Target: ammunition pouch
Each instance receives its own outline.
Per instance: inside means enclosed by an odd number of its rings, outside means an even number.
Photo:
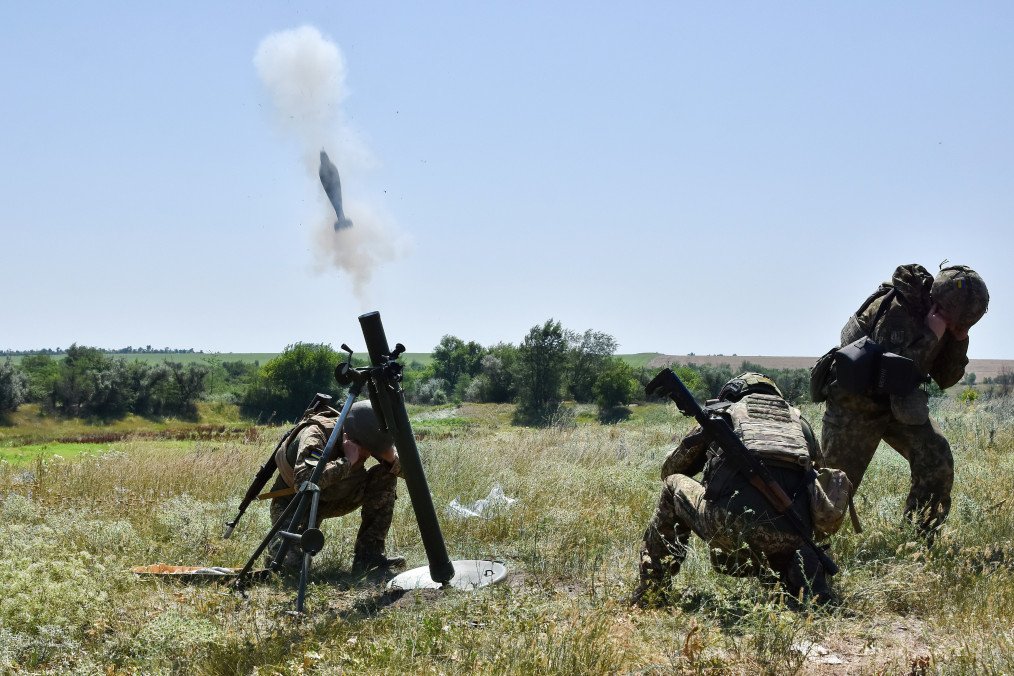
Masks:
[[[855,394],[866,394],[870,389],[874,381],[880,357],[883,353],[881,346],[870,338],[864,336],[836,351],[833,358],[836,378],[839,386],[846,391]]]
[[[834,534],[839,530],[849,509],[849,500],[854,488],[847,476],[841,469],[821,468],[813,473],[812,479],[808,485],[809,508],[813,526],[818,537],[824,538]]]
[[[893,353],[888,352],[881,355],[875,386],[878,391],[892,395],[907,395],[916,389],[920,384],[928,382],[929,378],[918,370],[913,360]]]
[[[880,344],[865,336],[835,351],[833,359],[836,379],[841,388],[853,394],[871,394],[906,395],[914,390],[922,383],[927,381],[927,377],[918,370],[913,360],[894,353],[884,352]]]

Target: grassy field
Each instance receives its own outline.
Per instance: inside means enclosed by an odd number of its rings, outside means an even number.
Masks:
[[[641,368],[646,367],[654,360],[663,355],[659,353],[633,353],[635,354],[616,355],[620,358],[634,368]]]
[[[130,438],[191,438],[234,437],[250,433],[253,427],[252,423],[241,419],[237,405],[220,403],[198,402],[198,421],[181,420],[172,418],[152,419],[132,415],[110,422],[69,419],[46,413],[38,404],[23,404],[15,413],[5,415],[0,424],[0,460],[9,459],[11,451],[21,447],[60,444],[98,444]]]
[[[508,582],[482,591],[385,594],[378,581],[349,574],[357,515],[325,522],[326,548],[316,559],[305,618],[291,617],[295,581],[279,577],[254,586],[245,599],[215,584],[191,585],[136,577],[130,567],[156,563],[236,566],[244,561],[269,526],[266,505],[254,505],[232,539],[221,540],[221,524],[231,517],[254,472],[275,442],[280,429],[260,429],[235,438],[176,441],[127,437],[85,455],[0,465],[0,672],[183,674],[498,673],[532,674],[807,673],[1010,673],[1014,668],[1013,520],[1011,503],[1014,401],[998,400],[966,406],[952,400],[937,400],[936,417],[955,448],[957,477],[952,515],[934,549],[925,551],[899,518],[908,480],[906,463],[889,449],[880,449],[857,500],[866,531],[858,536],[847,527],[834,539],[834,553],[843,571],[834,582],[843,602],[834,608],[791,610],[776,591],[754,580],[723,577],[709,570],[706,546],[698,541],[674,587],[676,602],[664,610],[630,609],[624,601],[636,582],[636,546],[658,496],[658,469],[673,437],[690,427],[669,405],[638,406],[629,420],[601,426],[588,411],[578,411],[576,426],[541,429],[511,427],[509,406],[481,405],[410,410],[451,558],[494,558],[507,562]],[[406,493],[402,487],[388,547],[420,566],[426,561]],[[453,520],[444,510],[453,498],[467,503],[485,496],[496,482],[518,502],[486,519]],[[819,428],[820,407],[804,411]]]

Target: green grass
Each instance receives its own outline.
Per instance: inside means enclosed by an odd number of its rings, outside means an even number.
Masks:
[[[251,422],[241,419],[237,406],[232,404],[199,402],[198,407],[198,417],[196,421],[167,418],[152,419],[131,415],[112,421],[92,420],[69,418],[48,414],[37,404],[22,405],[16,412],[7,415],[0,427],[0,450],[18,446],[30,446],[51,443],[86,442],[97,443],[135,436],[148,437],[200,437],[242,435],[252,428]]]
[[[649,353],[640,353],[616,355],[628,364],[636,369],[646,367],[650,361],[656,357],[661,356],[661,353],[653,352]]]
[[[43,443],[9,447],[0,447],[0,461],[8,462],[14,465],[27,465],[39,458],[49,459],[56,455],[66,459],[73,458],[88,453],[100,452],[107,449],[109,445],[97,444],[69,443]]]
[[[6,462],[13,466],[28,466],[41,460],[69,460],[77,458],[98,456],[104,453],[117,451],[120,442],[98,443],[55,442],[55,443],[32,444],[19,446],[0,447],[0,462]],[[149,440],[146,444],[162,453],[173,454],[180,454],[192,449],[197,442],[192,440]]]
[[[268,527],[267,505],[254,504],[231,540],[221,540],[221,524],[231,517],[253,474],[277,439],[277,428],[246,437],[171,442],[131,437],[75,458],[33,460],[29,467],[0,464],[0,673],[291,674],[314,673],[578,674],[761,673],[1011,673],[1014,669],[1014,573],[1014,513],[1007,499],[1014,477],[1014,403],[1009,400],[963,405],[946,400],[934,402],[936,419],[954,447],[957,474],[953,511],[934,550],[924,551],[900,519],[908,478],[906,463],[887,448],[879,450],[857,497],[865,532],[857,536],[847,525],[832,543],[841,571],[834,583],[844,603],[831,609],[792,611],[775,590],[751,579],[730,578],[711,571],[706,545],[697,541],[672,589],[673,605],[655,610],[630,609],[624,601],[636,582],[637,544],[659,493],[658,469],[671,441],[691,425],[668,405],[639,406],[621,423],[606,426],[576,410],[576,425],[543,429],[512,427],[509,406],[468,404],[458,407],[410,408],[431,491],[451,558],[497,558],[507,562],[508,583],[472,594],[445,592],[388,596],[376,581],[351,576],[352,545],[359,522],[357,514],[324,522],[327,546],[316,559],[304,620],[288,616],[295,593],[294,580],[278,577],[252,587],[246,599],[219,587],[136,578],[128,568],[151,563],[240,565]],[[421,566],[425,557],[406,490],[401,486],[388,547]],[[496,482],[518,502],[486,519],[451,519],[443,509],[455,497],[465,504],[486,496]],[[792,649],[806,641],[826,646],[846,664],[829,668]],[[819,427],[821,406],[808,406],[804,412]]]

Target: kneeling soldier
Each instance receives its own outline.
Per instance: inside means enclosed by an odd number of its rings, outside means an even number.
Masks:
[[[645,532],[641,550],[640,582],[631,599],[636,605],[663,601],[670,578],[680,571],[693,532],[709,544],[712,565],[717,571],[736,576],[762,575],[773,570],[790,594],[827,600],[831,593],[822,567],[814,551],[806,545],[786,517],[778,514],[755,487],[723,457],[723,452],[699,426],[694,428],[668,456],[662,466],[663,486],[657,508]],[[809,425],[796,408],[789,405],[771,378],[755,373],[745,373],[729,381],[720,391],[719,402],[710,407],[725,416],[746,447],[761,460],[775,479],[796,504],[795,510],[807,530],[813,533],[808,494],[813,477],[812,460],[819,458],[820,448]],[[703,470],[702,483],[690,478]]]
[[[376,568],[387,569],[405,564],[404,557],[385,555],[385,540],[391,525],[396,497],[396,482],[400,472],[399,460],[392,436],[380,430],[379,422],[369,401],[360,401],[351,406],[332,459],[324,469],[317,484],[320,488],[319,519],[339,517],[361,508],[361,523],[355,543],[353,571],[359,573]],[[304,418],[281,445],[275,457],[279,475],[272,490],[295,489],[309,479],[321,456],[339,415],[334,409],[329,409]],[[274,523],[294,497],[290,495],[272,499],[271,518]],[[301,553],[290,549],[284,563],[287,568],[301,565]],[[367,470],[364,463],[371,456],[379,462]],[[277,551],[278,539],[268,551]]]

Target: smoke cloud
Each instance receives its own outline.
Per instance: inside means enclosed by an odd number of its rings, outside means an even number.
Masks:
[[[313,181],[319,204],[314,217],[314,242],[321,271],[332,267],[349,274],[355,295],[364,303],[367,286],[376,267],[400,253],[393,221],[378,207],[356,197],[348,189],[352,178],[377,165],[376,160],[357,132],[348,124],[343,113],[342,104],[347,97],[345,58],[337,44],[325,38],[314,26],[303,27],[271,34],[261,41],[253,60],[257,73],[273,104],[279,127],[299,142],[308,178]],[[340,171],[345,182],[344,209],[355,226],[335,231],[334,214],[318,178],[320,150],[326,150]]]

